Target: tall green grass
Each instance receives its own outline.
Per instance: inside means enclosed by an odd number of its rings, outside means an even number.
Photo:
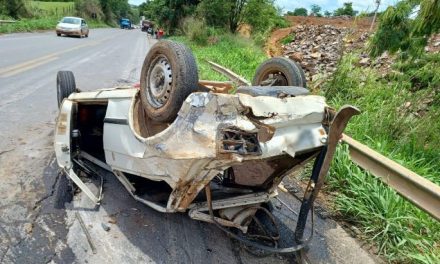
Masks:
[[[267,58],[262,49],[255,45],[252,40],[246,39],[238,36],[227,34],[217,36],[213,39],[214,43],[203,46],[198,45],[190,41],[185,37],[172,37],[171,39],[184,43],[191,48],[196,58],[199,70],[199,78],[206,80],[227,80],[225,77],[213,71],[206,61],[209,60],[219,64],[228,68],[249,80],[252,80],[255,71],[259,64]]]
[[[37,15],[62,16],[74,15],[75,11],[75,9],[74,2],[54,2],[34,1],[27,1],[26,4],[27,7],[31,12],[32,13]]]
[[[332,80],[327,83],[324,91],[331,105],[339,107],[345,104],[354,104],[362,110],[362,114],[351,121],[347,129],[346,133],[368,145],[379,152],[440,185],[440,109],[438,72],[440,61],[440,55],[428,55],[424,65],[414,66],[414,62],[398,63],[394,69],[394,73],[383,78],[376,70],[357,67],[358,58],[354,53],[343,58]],[[335,202],[336,208],[346,220],[360,227],[366,239],[375,244],[378,252],[391,262],[400,263],[440,263],[440,223],[405,200],[384,184],[350,162],[346,146],[342,146],[338,150],[329,178],[329,188],[339,194]]]

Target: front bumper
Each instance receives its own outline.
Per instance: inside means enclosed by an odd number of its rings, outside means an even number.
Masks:
[[[79,30],[61,29],[57,29],[56,32],[57,34],[72,35],[80,36],[81,35],[81,31]]]

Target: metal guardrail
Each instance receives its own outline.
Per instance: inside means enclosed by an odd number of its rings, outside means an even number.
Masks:
[[[16,23],[15,22],[17,21],[11,20],[0,20],[0,24]]]
[[[386,184],[412,203],[436,219],[440,221],[440,186],[417,174],[366,146],[359,142],[344,134],[342,139],[349,147],[349,151],[351,159],[355,164],[379,178]],[[242,77],[231,71],[213,62],[208,61],[212,68],[225,76],[238,85],[250,86],[250,83]]]
[[[348,144],[351,160],[359,166],[373,175],[381,179],[386,184],[396,190],[399,194],[407,199],[412,203],[426,212],[438,220],[440,220],[440,186],[417,174],[404,167],[399,164],[344,134],[342,141]]]

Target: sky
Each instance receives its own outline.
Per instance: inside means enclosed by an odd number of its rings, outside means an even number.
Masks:
[[[322,7],[322,11],[328,11],[332,12],[337,8],[342,6],[344,2],[352,2],[355,10],[360,11],[373,11],[375,7],[375,0],[305,0],[301,1],[293,0],[275,0],[276,5],[283,8],[283,12],[292,11],[296,8],[300,7],[304,7],[310,10],[310,7],[312,4],[316,4]],[[394,5],[399,0],[381,0],[380,11],[384,10],[390,5]],[[129,3],[132,4],[138,5],[146,0],[129,0]]]

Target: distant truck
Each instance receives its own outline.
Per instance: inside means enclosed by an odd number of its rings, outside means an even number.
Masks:
[[[126,18],[121,18],[119,22],[121,30],[122,29],[130,29],[132,28],[132,24],[130,20]]]

